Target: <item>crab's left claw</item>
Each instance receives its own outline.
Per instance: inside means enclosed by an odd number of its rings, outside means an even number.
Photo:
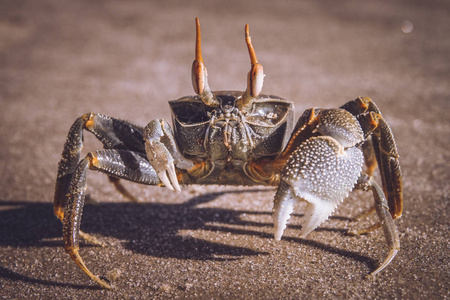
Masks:
[[[167,149],[162,143],[158,142],[150,142],[146,141],[145,145],[147,156],[162,183],[168,188],[172,190],[180,191],[181,189],[179,185],[176,173],[174,164],[174,160],[171,155]]]
[[[316,228],[330,216],[338,204],[345,198],[355,185],[360,175],[363,162],[363,155],[362,151],[354,147],[346,149],[334,138],[327,136],[319,136],[310,138],[301,144],[298,149],[294,151],[284,168],[281,175],[281,181],[274,199],[273,215],[275,226],[275,239],[280,240],[295,203],[300,200],[307,201],[307,205],[300,234],[303,237]]]
[[[177,177],[175,165],[175,159],[177,156],[177,150],[172,131],[168,125],[164,120],[153,120],[148,124],[144,130],[145,149],[146,151],[147,157],[150,163],[155,170],[162,183],[169,189],[179,191],[181,190]]]

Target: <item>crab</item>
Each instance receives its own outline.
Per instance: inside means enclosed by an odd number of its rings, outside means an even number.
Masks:
[[[276,187],[273,209],[275,239],[280,241],[296,202],[305,201],[306,205],[299,236],[304,237],[325,221],[354,188],[372,192],[375,206],[370,212],[376,211],[379,222],[365,229],[350,231],[354,235],[367,233],[382,226],[389,253],[379,267],[367,276],[373,276],[383,270],[392,260],[400,249],[399,236],[393,221],[401,216],[403,203],[402,180],[397,149],[391,129],[372,100],[364,96],[350,101],[339,108],[312,108],[305,111],[294,127],[293,118],[293,103],[280,97],[261,94],[264,76],[262,65],[258,61],[251,40],[248,23],[245,27],[245,39],[251,62],[246,91],[211,91],[206,68],[202,57],[200,23],[196,17],[195,59],[192,66],[192,82],[196,94],[168,102],[172,112],[173,132],[168,122],[162,119],[152,120],[144,127],[100,114],[88,113],[78,118],[70,129],[58,167],[54,199],[54,213],[63,224],[64,249],[73,260],[91,279],[104,288],[111,288],[111,284],[90,271],[79,253],[79,237],[92,241],[96,239],[79,230],[87,186],[87,170],[99,171],[108,175],[114,185],[127,199],[136,200],[120,183],[120,179],[148,185],[163,186],[179,192],[182,185],[205,185],[266,186]],[[91,132],[103,143],[104,149],[87,153],[86,158],[80,159],[84,130]],[[383,188],[371,177],[378,166]],[[363,172],[364,164],[368,168]]]

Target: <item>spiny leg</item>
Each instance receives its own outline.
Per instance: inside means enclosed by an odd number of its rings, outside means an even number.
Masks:
[[[79,243],[80,227],[87,185],[87,168],[105,173],[111,176],[115,176],[139,183],[154,185],[160,184],[157,174],[146,159],[144,154],[130,151],[107,149],[89,153],[86,158],[80,161],[73,175],[69,188],[69,193],[65,207],[63,220],[63,237],[65,250],[75,262],[91,279],[104,288],[111,288],[111,286],[104,280],[93,274],[87,267],[79,253]]]
[[[362,146],[366,162],[368,175],[372,176],[375,167],[378,165],[385,194],[387,195],[390,212],[394,219],[400,218],[403,206],[402,177],[398,157],[399,157],[393,135],[389,126],[382,116],[380,111],[376,105],[370,98],[364,97],[360,97],[347,103],[340,107],[356,116],[361,125],[365,134],[366,141]],[[353,218],[354,221],[360,220],[368,216],[375,211],[374,207],[369,210]],[[380,227],[380,223],[365,229],[365,234]]]
[[[390,212],[393,218],[396,219],[401,217],[403,208],[403,196],[402,177],[401,170],[398,158],[399,157],[395,143],[390,127],[382,117],[378,115],[379,116],[377,129],[373,134],[372,139],[379,166],[383,184],[387,198]],[[371,115],[374,117],[372,112]]]
[[[372,139],[368,138],[362,146],[366,168],[366,174],[372,177],[377,165],[376,155],[373,146]],[[364,211],[357,215],[352,218],[352,221],[356,222],[366,218],[372,215],[375,211],[375,207],[371,207],[369,210]],[[368,231],[366,233],[377,229],[381,226],[378,224],[376,224],[370,228],[367,228]]]
[[[379,218],[380,222],[366,229],[354,231],[349,231],[349,234],[354,235],[363,234],[378,228],[382,226],[389,252],[383,262],[376,270],[369,274],[369,276],[374,276],[384,269],[392,260],[400,249],[400,242],[398,233],[392,217],[390,213],[388,203],[381,187],[366,174],[362,174],[358,181],[356,188],[362,189],[367,191],[371,189],[374,199],[375,209]]]
[[[64,246],[65,250],[76,264],[95,282],[99,285],[110,290],[111,287],[108,283],[92,273],[88,268],[79,254],[79,236],[81,219],[86,191],[86,170],[89,165],[89,159],[84,159],[79,163],[72,180],[64,213],[63,222],[63,232]]]
[[[377,166],[376,154],[374,150],[372,141],[373,140],[370,139],[366,140],[362,146],[366,168],[366,169],[365,173],[369,175],[369,176],[373,176],[374,173]]]
[[[373,147],[372,139],[368,138],[361,147],[364,155],[364,159],[366,167],[365,173],[370,176],[373,176],[375,170],[377,166],[377,161],[376,154]],[[369,209],[364,211],[357,215],[352,218],[352,221],[356,222],[366,218],[372,215],[376,211],[374,206]],[[366,233],[380,228],[380,224],[376,224],[368,228]]]
[[[126,121],[113,118],[99,114],[90,114],[85,126],[87,130],[93,133],[103,144],[105,148],[121,149],[139,152],[143,152],[142,138],[143,132],[143,128],[141,127]],[[139,200],[128,191],[121,183],[119,179],[112,176],[108,176],[109,180],[120,194],[130,201],[135,202],[139,202]]]
[[[82,116],[75,121],[69,131],[58,167],[54,198],[54,212],[58,219],[63,220],[64,216],[64,208],[68,192],[71,179],[75,171],[80,159],[81,151],[83,147],[83,131],[87,130],[93,133],[103,144],[105,148],[113,149],[126,149],[141,153],[145,153],[142,133],[143,129],[127,122],[99,114],[87,113]]]
[[[77,119],[73,124],[69,131],[64,147],[58,167],[53,206],[54,204],[54,213],[59,220],[63,222],[64,216],[64,209],[66,202],[67,195],[69,191],[70,182],[79,162],[82,148],[83,146],[83,131],[86,120],[85,120],[84,116]]]
[[[392,131],[376,105],[370,98],[364,97],[360,97],[348,102],[341,107],[356,116],[361,125],[366,138],[371,140],[380,172],[383,188],[387,197],[390,213],[394,219],[401,218],[403,206],[403,199],[402,176],[399,161],[399,157]]]

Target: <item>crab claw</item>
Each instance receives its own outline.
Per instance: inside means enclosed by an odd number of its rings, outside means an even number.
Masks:
[[[301,238],[305,236],[316,228],[330,216],[338,205],[354,187],[360,175],[363,163],[363,156],[362,151],[354,147],[344,149],[338,141],[328,136],[311,137],[301,144],[298,149],[294,151],[283,170],[281,176],[281,181],[274,199],[273,213],[275,228],[275,239],[280,240],[282,236],[288,220],[294,208],[294,204],[299,201],[306,201],[307,205],[300,233]]]
[[[164,120],[160,119],[151,121],[145,128],[144,130],[145,150],[150,163],[155,170],[162,183],[171,190],[181,191],[180,185],[179,185],[176,172],[174,155],[176,156],[177,151],[172,131],[168,125]]]
[[[164,185],[168,188],[172,190],[181,191],[178,181],[175,169],[174,163],[174,159],[165,146],[165,145],[160,142],[156,141],[146,141],[145,146],[147,156],[151,164],[155,170],[159,178]]]

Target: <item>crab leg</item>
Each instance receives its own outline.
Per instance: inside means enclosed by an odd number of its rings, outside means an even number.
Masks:
[[[86,130],[94,134],[103,144],[105,148],[113,149],[127,149],[141,153],[145,153],[142,133],[143,129],[130,123],[99,114],[87,113],[76,120],[69,131],[60,162],[59,161],[54,198],[54,214],[62,221],[64,214],[64,208],[71,180],[79,162],[83,145],[83,131]],[[126,196],[130,193],[124,189],[125,193],[118,188],[119,192]],[[117,189],[119,184],[117,178],[114,183]]]
[[[389,209],[394,219],[401,217],[403,208],[402,177],[398,157],[399,157],[391,130],[386,121],[380,116],[377,128],[372,137],[373,142],[376,155],[382,176],[382,181],[387,193]]]
[[[79,254],[79,245],[80,227],[87,185],[87,178],[86,173],[88,169],[96,170],[108,174],[108,175],[122,178],[139,183],[153,185],[161,184],[155,171],[146,158],[144,154],[123,150],[106,149],[94,152],[90,152],[87,157],[80,161],[71,180],[67,202],[65,206],[63,221],[63,232],[64,246],[66,251],[75,262],[90,278],[103,287],[108,288],[112,287],[108,283],[92,273],[86,266],[83,260]]]
[[[387,256],[383,262],[376,270],[369,274],[369,276],[374,276],[384,269],[392,260],[400,249],[400,243],[399,236],[394,223],[393,218],[390,213],[388,203],[384,194],[380,186],[367,175],[363,173],[358,181],[358,182],[356,187],[367,191],[371,190],[373,194],[374,200],[375,205],[374,206],[380,221],[381,222],[373,227],[382,227],[386,240],[388,246],[389,252]],[[360,231],[350,231],[349,234],[355,235],[360,234]]]
[[[121,183],[120,179],[112,176],[108,176],[109,181],[113,184],[117,191],[121,194],[126,198],[133,202],[138,203],[140,202],[140,200],[130,193]]]
[[[111,287],[108,283],[92,273],[87,267],[79,253],[79,236],[82,212],[86,191],[86,170],[89,164],[89,160],[86,159],[81,161],[73,177],[72,184],[70,188],[70,195],[67,201],[63,220],[63,232],[64,246],[65,250],[76,264],[94,281],[99,285],[110,290]]]
[[[372,134],[371,139],[376,158],[380,171],[383,187],[386,193],[390,213],[395,220],[402,215],[403,203],[402,176],[399,161],[399,156],[392,132],[389,126],[382,116],[380,111],[374,102],[370,98],[364,97],[360,97],[348,102],[341,107],[356,116],[361,125],[366,136]]]

